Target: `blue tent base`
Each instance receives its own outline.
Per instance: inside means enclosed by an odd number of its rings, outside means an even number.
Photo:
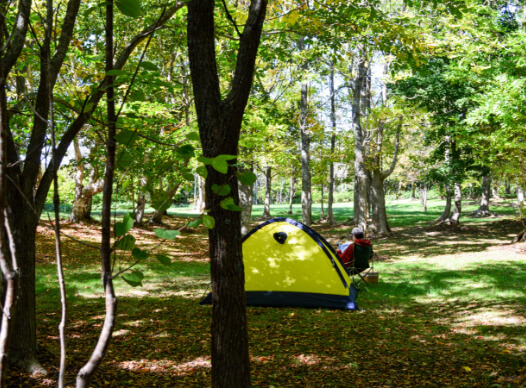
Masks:
[[[296,307],[353,310],[357,309],[356,301],[358,294],[358,290],[352,284],[349,289],[349,295],[334,295],[315,293],[289,292],[255,291],[250,291],[246,292],[247,306],[272,307]],[[199,303],[202,305],[212,303],[211,292]]]

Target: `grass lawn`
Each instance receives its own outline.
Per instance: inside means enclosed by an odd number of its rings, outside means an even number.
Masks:
[[[443,203],[432,200],[426,213],[417,202],[402,200],[388,203],[389,220],[394,233],[391,237],[373,240],[379,257],[375,264],[381,280],[359,292],[358,303],[361,309],[353,312],[319,309],[247,307],[253,385],[257,387],[424,387],[526,387],[526,248],[508,244],[521,227],[513,218],[513,208],[504,202],[491,207],[500,217],[481,219],[461,218],[462,228],[454,232],[428,226],[440,214]],[[210,307],[197,305],[209,283],[207,230],[200,228],[156,249],[172,257],[172,265],[167,267],[153,261],[140,265],[146,276],[144,287],[132,288],[120,279],[116,280],[119,316],[112,344],[93,385],[100,387],[201,387],[210,385]],[[65,271],[69,297],[68,338],[68,386],[74,386],[75,373],[87,360],[96,342],[104,316],[104,303],[100,286],[100,272],[97,251],[64,238]],[[9,377],[8,386],[55,386],[59,354],[57,327],[60,315],[52,232],[40,227],[37,248],[37,302],[39,353],[49,375],[32,377],[14,369]],[[343,203],[334,207],[340,225],[331,227],[321,222],[312,226],[331,243],[344,239],[352,225],[346,223],[353,211]],[[100,229],[98,224],[76,226],[64,223],[65,232],[87,242],[98,242]],[[172,228],[179,227],[196,214],[189,208],[176,208],[166,220]],[[132,230],[140,245],[153,247],[158,241],[151,228]],[[274,206],[272,216],[287,216],[288,206]],[[463,209],[465,215],[476,209],[476,204],[466,204]],[[300,209],[295,207],[292,218],[301,219]],[[263,208],[255,207],[253,216],[260,217]],[[318,207],[314,212],[314,219],[319,219],[321,213]]]

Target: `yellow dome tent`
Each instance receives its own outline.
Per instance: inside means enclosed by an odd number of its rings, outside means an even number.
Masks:
[[[308,226],[289,218],[275,218],[259,225],[245,236],[243,242],[243,258],[245,273],[245,285],[247,305],[254,306],[324,307],[354,310],[357,291],[351,282],[344,265],[330,244],[320,235]],[[210,295],[201,303],[211,303]]]

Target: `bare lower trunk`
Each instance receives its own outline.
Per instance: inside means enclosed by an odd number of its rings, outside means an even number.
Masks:
[[[289,207],[288,214],[293,214],[293,200],[295,193],[295,187],[296,179],[293,175],[290,179],[289,201]]]
[[[451,215],[451,224],[454,225],[458,225],[461,214],[462,195],[460,183],[455,183],[454,188],[454,204],[453,211]]]
[[[145,194],[141,192],[138,197],[136,210],[134,224],[138,226],[144,225],[143,224],[143,220],[145,212],[146,203],[146,199]]]
[[[253,185],[245,185],[239,182],[239,204],[242,209],[241,214],[241,232],[242,236],[246,235],[251,229],[252,200],[253,192]],[[242,169],[241,173],[244,171]]]
[[[449,185],[445,185],[445,196],[446,202],[444,210],[441,216],[436,219],[435,222],[438,223],[444,222],[450,218],[451,210],[451,202],[452,198],[451,191]]]
[[[479,208],[469,216],[476,217],[487,217],[495,215],[490,211],[489,207],[489,203],[491,196],[491,178],[485,174],[482,179],[481,201]]]
[[[300,116],[300,132],[301,154],[302,193],[301,197],[302,211],[302,220],[304,224],[308,226],[312,224],[312,187],[310,165],[310,144],[311,138],[309,133],[308,120],[308,85],[307,81],[303,81],[301,85]],[[299,49],[303,51],[305,49],[304,38],[301,36],[299,43]],[[302,66],[303,71],[308,69],[308,64],[306,61]]]
[[[369,226],[369,230],[377,235],[388,235],[392,232],[388,224],[386,211],[385,200],[385,195],[383,185],[383,180],[378,176],[374,176],[371,180],[371,190],[372,218],[371,222]]]
[[[265,220],[271,218],[270,208],[271,200],[271,190],[272,178],[271,174],[272,170],[271,167],[267,167],[265,173],[265,178],[266,182],[265,191],[264,210],[262,216]]]
[[[424,213],[425,212],[427,212],[427,205],[428,191],[429,191],[428,187],[426,183],[422,183],[419,190],[420,194],[420,202],[422,205]]]

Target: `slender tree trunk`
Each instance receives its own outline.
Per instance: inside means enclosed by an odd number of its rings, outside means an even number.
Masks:
[[[0,318],[0,386],[4,387],[7,376],[9,341],[12,330],[12,313],[16,304],[17,292],[17,283],[16,279],[17,263],[17,257],[16,252],[12,248],[12,240],[9,244],[9,234],[7,229],[9,226],[6,221],[6,181],[7,173],[6,169],[7,163],[7,111],[6,106],[7,102],[5,90],[5,79],[2,67],[3,61],[0,64],[0,259],[1,281],[1,301],[2,315]],[[3,33],[0,31],[0,46],[3,46],[4,40]]]
[[[302,183],[302,195],[301,199],[302,205],[302,220],[304,224],[308,226],[312,224],[312,189],[310,165],[310,137],[308,125],[308,81],[303,81],[301,85],[300,118],[300,123],[301,159]],[[300,37],[299,46],[300,51],[305,50],[304,38]],[[308,63],[303,63],[302,68],[305,72],[308,68]]]
[[[266,185],[264,207],[264,211],[262,215],[262,217],[266,219],[270,219],[271,217],[270,209],[271,199],[271,190],[272,178],[271,174],[272,172],[272,168],[267,166],[265,172]]]
[[[378,235],[387,235],[391,233],[387,218],[385,200],[384,182],[392,173],[396,165],[399,145],[400,134],[402,126],[402,118],[400,118],[396,135],[395,148],[392,160],[388,169],[382,171],[382,149],[384,141],[384,122],[380,121],[378,126],[376,140],[376,148],[374,151],[374,156],[371,160],[372,167],[370,169],[371,185],[370,196],[370,200],[372,211],[372,218],[370,226],[370,230],[374,232]]]
[[[335,99],[334,76],[334,69],[335,65],[333,60],[331,63],[331,68],[330,72],[329,85],[331,101],[331,124],[332,128],[331,139],[331,147],[330,149],[331,157],[329,165],[329,175],[328,198],[327,210],[328,214],[328,221],[331,226],[336,224],[336,221],[333,212],[334,193],[335,185],[334,157],[335,146],[336,142],[336,108]]]
[[[424,213],[425,212],[427,212],[427,204],[428,190],[429,190],[427,185],[426,183],[422,183],[419,190],[420,194],[420,201],[422,205]]]
[[[253,193],[253,185],[246,185],[240,182],[239,183],[239,191],[240,207],[242,208],[241,215],[241,232],[242,236],[246,235],[251,229],[251,223],[252,207],[253,199],[252,201]],[[249,171],[253,171],[252,167],[245,169],[240,168],[240,173]]]
[[[352,128],[355,140],[355,145],[354,149],[355,153],[354,161],[355,179],[354,204],[354,224],[361,226],[365,232],[368,227],[368,216],[369,208],[368,195],[370,183],[368,173],[365,166],[365,135],[361,124],[362,106],[362,96],[367,74],[367,68],[365,59],[360,58],[358,64],[358,71],[357,78],[353,81],[352,117]]]
[[[293,214],[293,201],[295,193],[295,189],[296,179],[294,175],[290,178],[289,202],[289,207],[288,214]]]
[[[461,214],[462,195],[460,183],[455,183],[454,188],[454,204],[453,211],[451,215],[451,224],[457,226],[455,225],[459,225],[459,221]]]
[[[230,89],[222,100],[216,62],[214,23],[214,0],[192,0],[187,3],[188,10],[187,31],[188,51],[199,130],[204,156],[210,158],[223,154],[238,155],[238,144],[243,116],[252,84],[255,62],[267,5],[266,0],[251,0],[248,17],[239,41],[236,65]],[[241,216],[239,212],[221,206],[222,197],[217,196],[212,189],[213,185],[230,185],[232,199],[235,204],[239,203],[238,185],[235,167],[229,167],[224,175],[210,166],[207,166],[208,174],[206,181],[206,205],[210,215],[215,219],[215,227],[209,230],[210,258],[212,287],[212,388],[248,387],[250,383],[250,362],[248,348],[248,337],[244,283],[244,271],[242,255]]]
[[[108,122],[107,145],[107,154],[104,183],[101,227],[102,231],[100,252],[101,260],[101,277],[105,298],[105,318],[97,344],[87,363],[78,371],[76,383],[77,388],[84,388],[89,387],[92,378],[105,355],[110,343],[117,315],[117,300],[113,285],[111,257],[112,253],[111,240],[111,211],[115,163],[116,145],[115,137],[117,116],[115,110],[115,97],[112,77],[110,75],[110,84],[107,90],[107,118]],[[113,69],[113,9],[114,5],[113,0],[106,0],[106,74]]]

